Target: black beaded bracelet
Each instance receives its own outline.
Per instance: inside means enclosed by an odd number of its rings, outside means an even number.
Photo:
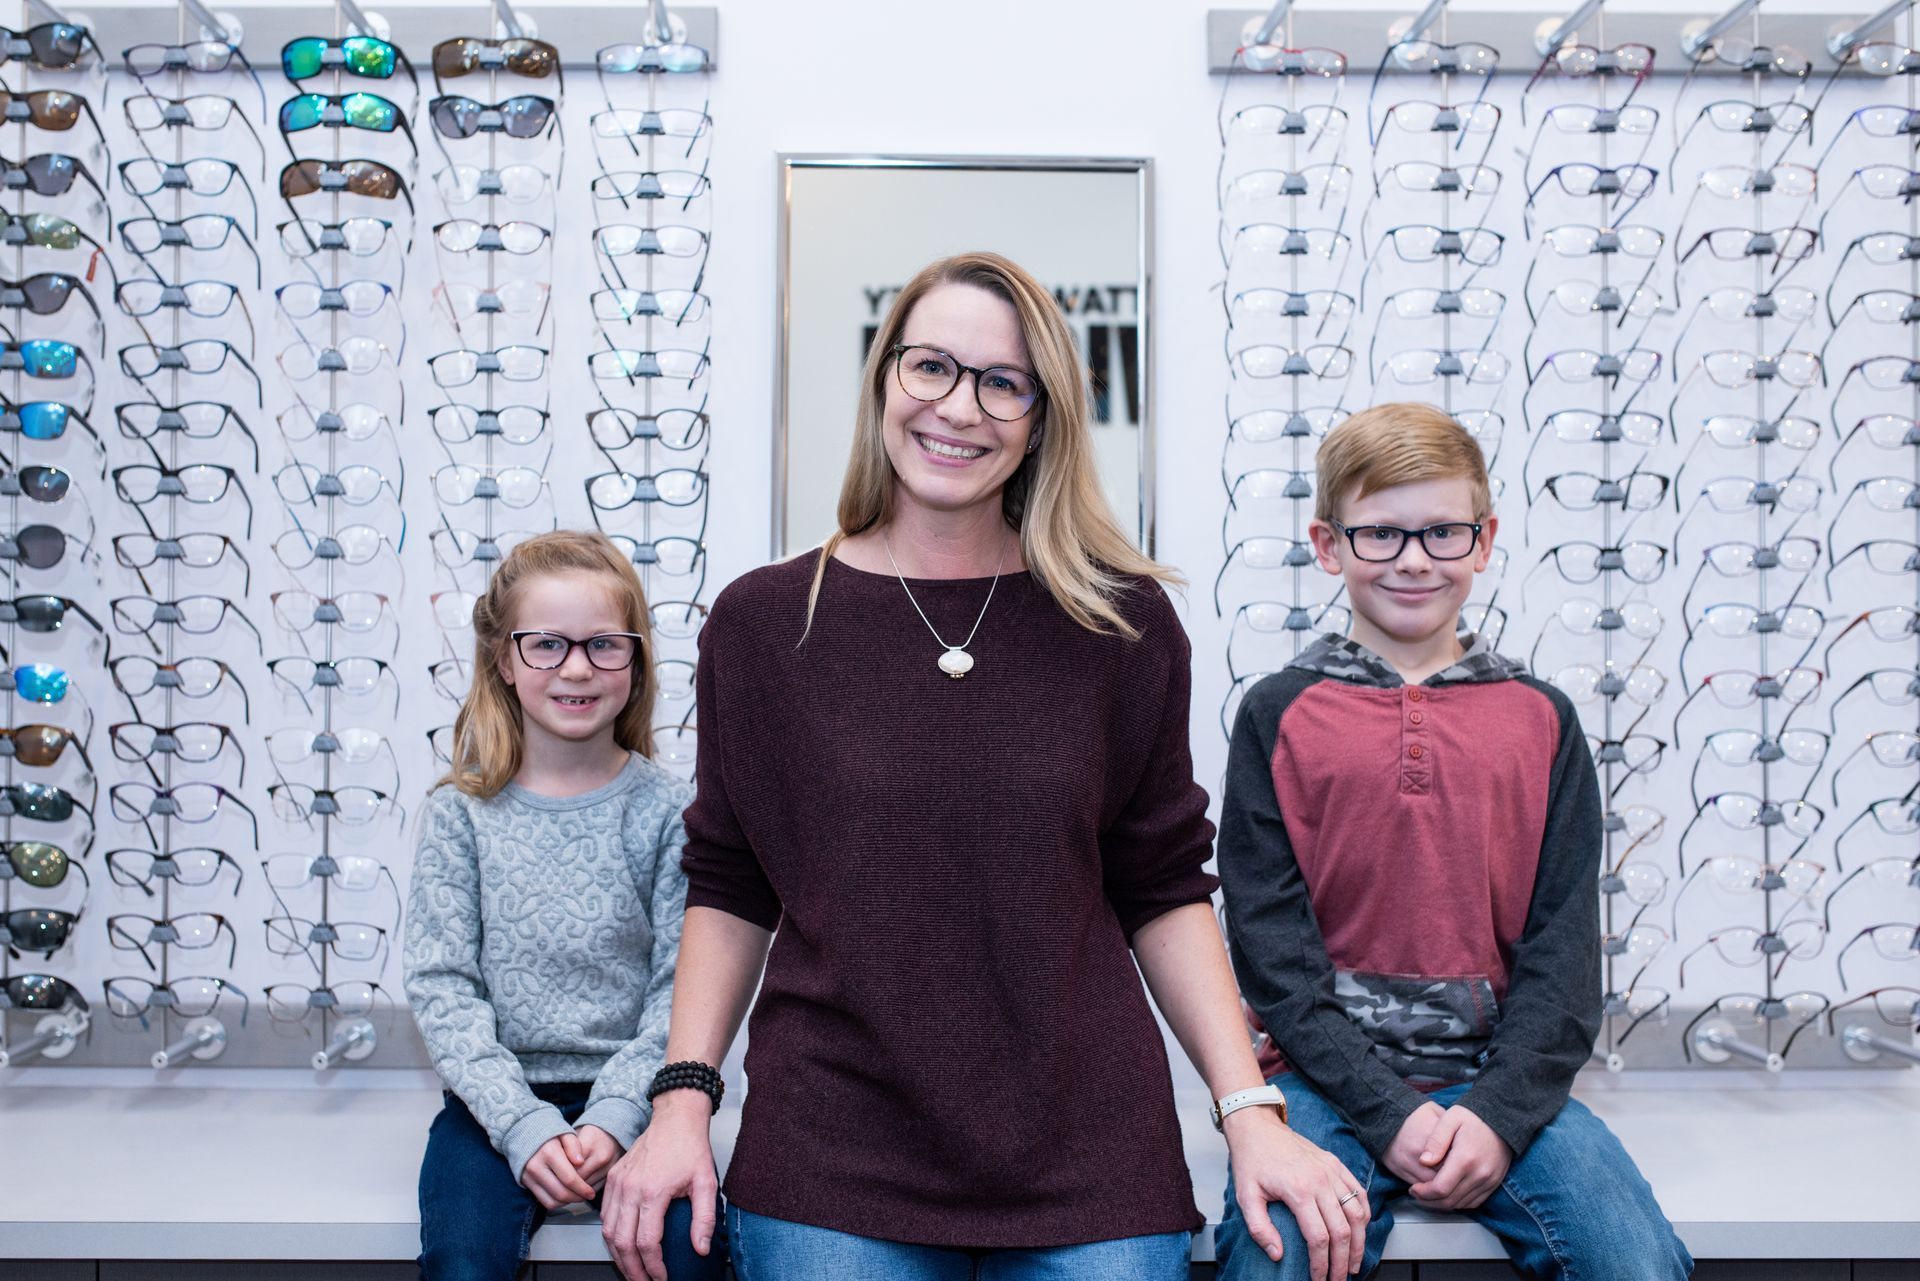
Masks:
[[[664,1065],[655,1075],[646,1091],[646,1099],[650,1103],[660,1094],[671,1091],[685,1089],[699,1090],[709,1097],[713,1112],[717,1113],[725,1092],[724,1079],[715,1067],[696,1061],[683,1061]]]

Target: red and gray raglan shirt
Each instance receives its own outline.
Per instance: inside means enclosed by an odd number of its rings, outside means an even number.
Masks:
[[[1389,663],[1350,639],[1328,635],[1248,691],[1232,737],[1217,850],[1233,959],[1266,1075],[1296,1072],[1346,1114],[1371,1152],[1382,1153],[1428,1090],[1471,1081],[1462,1100],[1519,1155],[1562,1107],[1598,1033],[1602,1006],[1597,904],[1602,808],[1594,765],[1576,712],[1564,694],[1474,638],[1461,661],[1409,687]]]

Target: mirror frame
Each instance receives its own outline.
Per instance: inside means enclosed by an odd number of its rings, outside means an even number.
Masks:
[[[1146,556],[1155,555],[1155,399],[1157,385],[1152,365],[1154,279],[1152,269],[1153,219],[1153,171],[1149,158],[781,153],[775,159],[780,208],[777,247],[776,367],[775,412],[772,430],[773,465],[771,542],[773,559],[782,560],[806,549],[787,547],[788,442],[791,408],[789,401],[789,332],[792,302],[792,173],[800,169],[891,169],[1124,173],[1136,176],[1138,243],[1136,266],[1139,294],[1136,354],[1140,378],[1140,435],[1138,451],[1139,525],[1133,532]]]

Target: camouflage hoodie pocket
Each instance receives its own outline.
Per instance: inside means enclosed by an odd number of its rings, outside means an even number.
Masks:
[[[1334,991],[1345,1012],[1373,1041],[1373,1052],[1412,1085],[1453,1085],[1474,1077],[1500,1014],[1490,981],[1482,976],[1448,977],[1387,975],[1336,971]]]

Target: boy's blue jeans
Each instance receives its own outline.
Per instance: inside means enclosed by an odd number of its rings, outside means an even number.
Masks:
[[[527,1256],[531,1237],[547,1219],[549,1213],[513,1177],[507,1162],[492,1146],[486,1132],[458,1097],[447,1093],[443,1109],[432,1124],[418,1182],[422,1247],[419,1263],[422,1281],[513,1281]],[[663,1247],[671,1281],[725,1281],[727,1256],[724,1222],[717,1223],[710,1254],[703,1259],[690,1246],[691,1203],[685,1199],[673,1202],[667,1214]],[[584,1111],[591,1088],[589,1084],[533,1085],[534,1095],[557,1106],[570,1124]]]
[[[762,1216],[731,1206],[727,1212],[733,1262],[739,1281],[1119,1281],[1187,1281],[1191,1252],[1191,1233],[1181,1232],[1132,1237],[1055,1248],[962,1250],[898,1243]]]
[[[1629,1156],[1603,1122],[1576,1100],[1570,1100],[1509,1171],[1501,1186],[1479,1207],[1464,1212],[1498,1236],[1514,1264],[1528,1277],[1575,1281],[1685,1281],[1694,1264]],[[1291,1128],[1340,1159],[1367,1190],[1371,1211],[1361,1277],[1374,1275],[1392,1226],[1392,1202],[1407,1193],[1407,1185],[1373,1160],[1346,1119],[1296,1074],[1284,1074],[1271,1080],[1286,1093]],[[1277,1203],[1270,1210],[1283,1242],[1283,1260],[1276,1264],[1252,1241],[1236,1200],[1230,1174],[1222,1220],[1214,1234],[1219,1281],[1306,1281],[1309,1275],[1307,1247],[1286,1207]],[[1443,1108],[1454,1104],[1470,1088],[1463,1084],[1433,1092],[1429,1097]]]

